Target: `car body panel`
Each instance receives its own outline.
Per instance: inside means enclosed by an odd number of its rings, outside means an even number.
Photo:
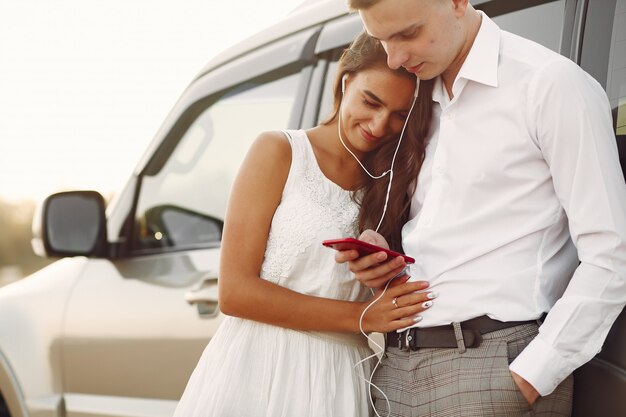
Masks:
[[[68,300],[71,296],[73,287],[80,278],[89,260],[83,257],[63,258],[28,277],[2,288],[0,292],[0,355],[2,359],[4,375],[1,379],[14,381],[17,385],[10,388],[1,387],[2,393],[6,398],[12,417],[22,414],[24,408],[28,410],[28,415],[54,415],[61,399],[62,385],[61,352],[56,342],[62,333],[63,319]]]

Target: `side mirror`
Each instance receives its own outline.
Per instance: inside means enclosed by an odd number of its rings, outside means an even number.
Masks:
[[[36,214],[33,223],[33,238],[32,242],[33,250],[40,256],[62,257],[69,256],[105,256],[107,244],[104,198],[98,193],[93,191],[72,191],[53,194],[46,199]]]

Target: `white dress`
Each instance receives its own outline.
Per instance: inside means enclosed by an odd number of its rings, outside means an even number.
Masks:
[[[191,377],[175,412],[174,417],[363,417],[371,415],[367,382],[371,371],[371,360],[355,367],[358,362],[372,354],[363,335],[298,331],[233,317],[226,317],[205,350]],[[349,193],[325,177],[318,166],[310,143],[304,131],[286,131],[292,148],[292,163],[281,201],[274,215],[260,276],[264,279],[305,294],[344,300],[367,300],[369,292],[356,281],[344,265],[335,264],[333,250],[322,246],[323,239],[355,236],[355,221],[358,210]]]

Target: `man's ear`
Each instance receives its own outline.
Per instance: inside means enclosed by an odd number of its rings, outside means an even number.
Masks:
[[[471,7],[469,0],[452,0],[454,11],[458,18],[459,17],[463,17],[467,13],[468,7]]]

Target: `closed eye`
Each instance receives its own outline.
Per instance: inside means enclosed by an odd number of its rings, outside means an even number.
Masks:
[[[399,119],[403,121],[405,121],[407,119],[408,115],[408,111],[404,112],[399,112],[395,113],[395,116]]]
[[[363,102],[367,107],[374,108],[378,108],[379,106],[379,104],[368,100],[366,99],[364,99]]]
[[[415,30],[407,33],[402,33],[400,36],[400,38],[406,40],[413,39],[417,33],[417,31]]]
[[[397,34],[397,37],[403,40],[409,40],[414,38],[418,35],[420,30],[421,30],[421,26],[414,26],[410,28]]]
[[[363,98],[364,103],[369,106],[372,107],[380,105],[385,105],[385,102],[382,100],[372,92],[368,90],[364,90],[363,93],[364,93]]]

